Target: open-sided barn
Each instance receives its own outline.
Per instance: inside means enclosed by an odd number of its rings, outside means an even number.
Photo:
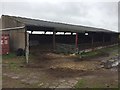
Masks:
[[[36,45],[39,45],[39,50],[48,50],[53,51],[66,52],[73,53],[77,51],[103,46],[117,44],[118,42],[118,33],[108,30],[104,29],[91,27],[76,25],[67,24],[63,23],[54,22],[39,20],[26,18],[13,16],[3,15],[1,16],[2,26],[2,33],[9,34],[10,36],[10,52],[15,51],[19,48],[21,48],[27,51],[29,51],[29,47]],[[40,34],[34,34],[35,32],[39,32],[38,31],[43,33]]]

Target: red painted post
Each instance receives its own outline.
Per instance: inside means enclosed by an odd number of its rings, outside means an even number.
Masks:
[[[76,33],[75,43],[76,49],[77,51],[78,47],[78,33]]]

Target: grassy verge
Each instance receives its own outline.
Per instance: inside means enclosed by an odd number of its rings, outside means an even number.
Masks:
[[[114,46],[112,47],[102,48],[102,49],[90,51],[91,52],[84,52],[80,53],[81,57],[84,58],[89,57],[100,56],[109,55],[109,51],[110,52],[113,50],[117,50],[118,49],[119,51],[120,48],[118,46]],[[115,52],[115,54],[116,54],[116,53]]]
[[[106,85],[97,81],[93,82],[92,82],[88,80],[84,79],[80,79],[75,86],[74,85],[75,90],[82,90],[82,88],[88,88],[92,90],[120,90],[120,88],[116,88],[118,87],[114,88],[111,89],[110,87],[104,86]]]
[[[108,55],[108,53],[100,50],[96,50],[94,51],[87,52],[83,52],[79,55],[83,58],[87,58],[99,56],[103,56]]]

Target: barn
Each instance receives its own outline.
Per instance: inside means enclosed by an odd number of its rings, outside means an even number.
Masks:
[[[2,15],[1,18],[1,30],[3,34],[9,34],[10,38],[10,52],[13,52],[20,48],[21,48],[26,51],[26,53],[30,51],[32,47],[33,48],[39,48],[39,51],[63,52],[68,53],[74,53],[85,50],[89,50],[88,51],[95,48],[101,48],[107,46],[114,45],[118,43],[118,33],[108,30],[100,28],[91,27],[85,26],[68,24],[64,23],[55,22],[39,20],[21,17],[11,16],[6,15]]]

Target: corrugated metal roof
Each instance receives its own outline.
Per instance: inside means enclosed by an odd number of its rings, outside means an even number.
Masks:
[[[94,32],[114,32],[109,30],[99,28],[89,27],[85,26],[77,25],[68,24],[55,22],[47,21],[33,19],[21,17],[12,16],[8,16],[11,17],[22,23],[24,23],[26,25],[40,26],[47,27],[52,27],[53,29],[53,26],[56,30],[60,29],[58,30],[64,31],[79,32],[88,32],[86,31],[91,32],[89,31]],[[3,15],[6,16],[8,15]]]

